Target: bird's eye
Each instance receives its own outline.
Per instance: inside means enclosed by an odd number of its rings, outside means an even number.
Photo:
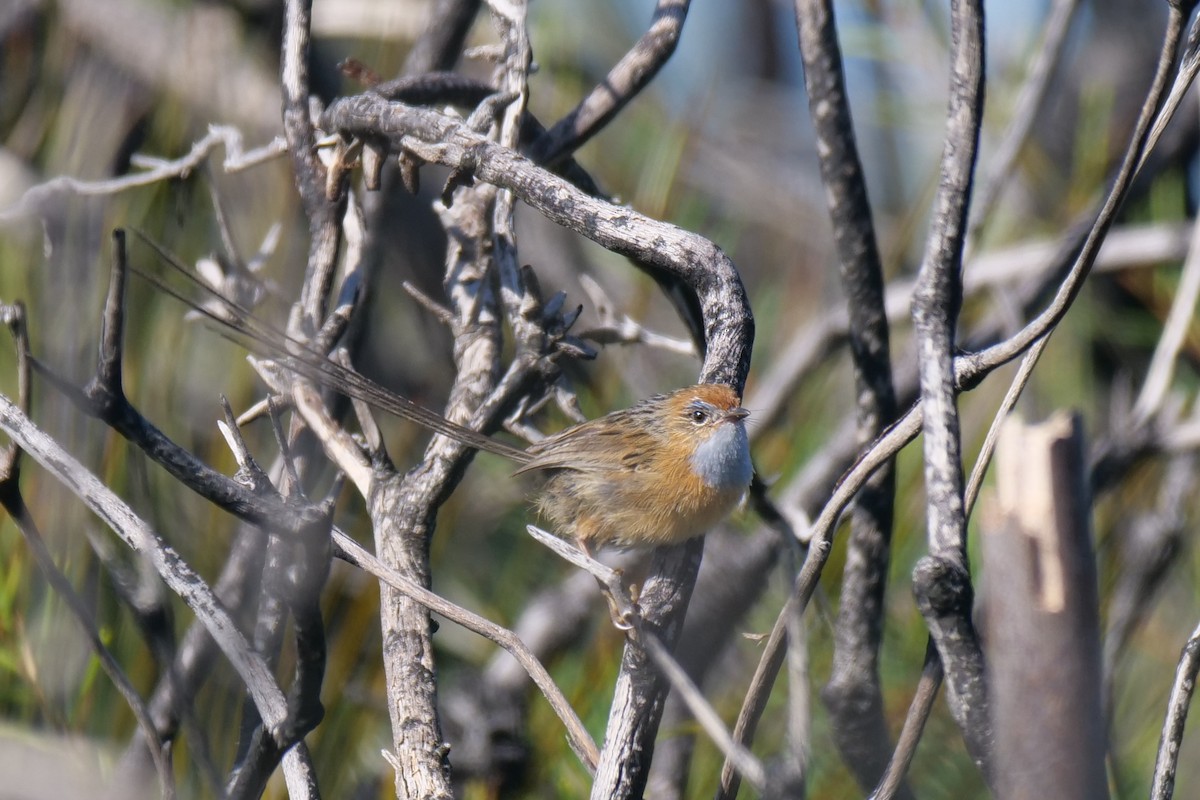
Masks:
[[[693,409],[690,415],[691,420],[695,423],[699,424],[707,421],[708,415],[706,411],[702,409]]]

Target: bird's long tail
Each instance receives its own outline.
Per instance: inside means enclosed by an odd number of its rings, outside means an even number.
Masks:
[[[378,409],[412,421],[432,431],[449,437],[465,445],[509,458],[523,465],[532,459],[524,450],[505,444],[450,420],[439,414],[387,389],[356,371],[331,360],[325,355],[255,316],[252,311],[225,297],[195,276],[189,269],[147,236],[139,234],[168,264],[190,284],[213,299],[218,310],[196,301],[155,274],[131,265],[131,270],[159,290],[181,302],[216,325],[221,334],[259,356],[272,359],[282,366],[350,398],[361,400]]]

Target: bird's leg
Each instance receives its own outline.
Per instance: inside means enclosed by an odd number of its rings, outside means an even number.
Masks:
[[[637,587],[624,583],[622,570],[610,568],[595,559],[590,540],[581,538],[577,542],[582,555],[589,561],[601,569],[596,571],[589,570],[597,580],[601,592],[608,604],[611,618],[615,627],[619,630],[628,632],[634,629],[636,618],[640,616],[641,611],[637,601]]]
[[[560,538],[533,525],[527,525],[527,530],[533,537],[563,558],[588,572],[596,578],[609,606],[614,625],[620,629],[627,631],[633,628],[635,620],[641,615],[635,599],[624,582],[620,571],[609,567],[595,559],[592,553],[590,544],[586,538],[578,538],[574,546]]]

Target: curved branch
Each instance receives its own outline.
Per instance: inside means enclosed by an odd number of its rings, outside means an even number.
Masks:
[[[326,112],[327,128],[352,135],[387,137],[393,149],[408,149],[427,162],[441,164],[506,189],[556,223],[581,234],[613,252],[633,258],[679,278],[698,294],[704,319],[707,348],[699,381],[725,383],[741,392],[748,370],[754,327],[746,293],[733,263],[721,249],[705,238],[668,223],[657,221],[624,207],[591,197],[557,176],[535,165],[531,160],[480,136],[452,117],[433,111],[390,102],[376,95],[367,94],[336,100]]]

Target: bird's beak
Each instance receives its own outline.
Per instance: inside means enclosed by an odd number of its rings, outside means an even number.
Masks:
[[[725,412],[725,420],[733,422],[740,421],[746,418],[750,415],[750,411],[742,407],[736,407]]]

